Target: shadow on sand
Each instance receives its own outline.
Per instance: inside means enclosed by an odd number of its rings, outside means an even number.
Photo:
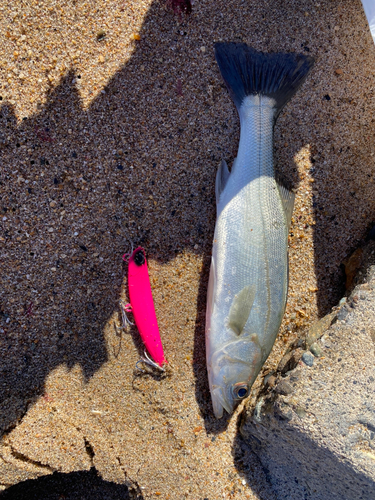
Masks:
[[[93,468],[89,471],[72,472],[67,474],[56,473],[33,480],[27,480],[9,488],[0,495],[1,498],[5,500],[64,500],[82,500],[86,499],[101,500],[143,500],[143,496],[139,489],[130,489],[126,486],[113,483],[101,479],[97,474],[96,470]]]

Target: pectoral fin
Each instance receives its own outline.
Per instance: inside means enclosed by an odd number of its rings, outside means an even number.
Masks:
[[[234,298],[229,312],[228,325],[237,335],[241,335],[241,334],[250,314],[253,304],[255,297],[256,289],[255,285],[248,285],[241,290]]]
[[[224,189],[230,174],[227,164],[224,159],[222,160],[216,175],[215,191],[216,197],[216,201],[218,204],[221,193]]]
[[[277,183],[277,184],[282,202],[288,226],[288,230],[289,229],[291,222],[292,214],[294,206],[295,195],[294,193],[283,186],[281,184]]]

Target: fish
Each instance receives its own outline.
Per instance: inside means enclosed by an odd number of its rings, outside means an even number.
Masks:
[[[138,330],[148,352],[156,364],[160,367],[167,363],[164,353],[157,320],[152,294],[145,251],[142,247],[137,247],[132,253],[129,258],[128,267],[128,287],[131,310]]]
[[[213,409],[216,418],[222,418],[224,410],[230,415],[240,402],[249,396],[253,384],[270,353],[279,330],[286,306],[288,282],[288,236],[294,204],[294,193],[278,181],[275,175],[273,156],[273,131],[276,120],[281,110],[304,82],[313,65],[313,59],[309,56],[290,53],[261,53],[243,43],[220,43],[215,44],[215,55],[221,74],[239,114],[240,122],[240,138],[237,156],[230,171],[223,159],[217,172],[215,185],[217,217],[215,227],[207,296],[205,337],[207,370]]]

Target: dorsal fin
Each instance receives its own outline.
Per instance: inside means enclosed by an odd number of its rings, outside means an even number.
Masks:
[[[228,326],[239,336],[242,332],[250,314],[253,304],[255,297],[256,289],[255,285],[248,285],[241,290],[234,298],[229,312],[228,322]]]
[[[289,229],[290,227],[293,210],[294,206],[295,194],[291,191],[277,182],[277,184],[279,192],[282,202],[287,222],[288,228]]]
[[[216,203],[218,203],[221,194],[224,189],[230,174],[227,164],[224,159],[222,160],[217,172],[215,185]]]

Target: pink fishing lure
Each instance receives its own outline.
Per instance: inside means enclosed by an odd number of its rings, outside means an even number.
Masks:
[[[142,247],[138,247],[133,252],[129,259],[128,268],[128,277],[129,297],[131,306],[131,310],[137,327],[148,352],[156,363],[161,367],[166,363],[159,331],[153,300],[146,259],[145,252]]]

